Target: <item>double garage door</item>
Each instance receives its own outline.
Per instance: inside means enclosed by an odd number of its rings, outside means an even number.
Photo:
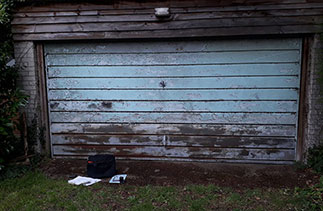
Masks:
[[[70,43],[45,44],[45,54],[52,153],[53,157],[72,157],[79,158],[98,153],[113,153],[119,158],[159,160],[182,160],[281,163],[289,163],[295,160],[295,150],[297,133],[298,105],[300,77],[301,39],[269,39],[235,40],[158,41]]]

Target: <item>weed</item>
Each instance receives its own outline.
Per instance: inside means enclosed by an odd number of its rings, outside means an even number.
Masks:
[[[320,173],[323,173],[323,144],[322,144],[318,146],[315,146],[309,149],[308,154],[308,163],[309,167],[313,168],[316,171]]]
[[[303,205],[306,210],[323,210],[323,176],[321,176],[320,181],[319,183],[311,186],[307,188],[295,188],[295,195],[298,199],[298,200],[302,202]]]
[[[208,201],[204,198],[199,198],[201,199],[196,199],[191,202],[190,205],[190,210],[195,211],[205,210],[205,206],[206,206]]]

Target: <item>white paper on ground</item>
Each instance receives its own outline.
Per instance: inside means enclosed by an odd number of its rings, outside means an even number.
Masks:
[[[96,179],[88,177],[77,176],[77,177],[73,179],[68,181],[69,184],[80,185],[89,186],[93,184],[101,181],[101,179]]]
[[[123,180],[124,182],[127,176],[127,174],[118,174],[120,175],[116,175],[111,178],[109,182],[110,183],[118,183],[119,185],[120,181],[120,178],[123,177]]]

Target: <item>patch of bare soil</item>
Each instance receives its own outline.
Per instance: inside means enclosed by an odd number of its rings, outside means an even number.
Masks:
[[[207,163],[171,162],[141,161],[117,161],[117,167],[118,173],[126,173],[128,176],[126,182],[129,185],[156,185],[167,186],[171,185],[180,186],[192,184],[204,184],[202,185],[212,184],[223,187],[244,188],[284,188],[303,187],[315,183],[319,180],[319,176],[314,173],[309,169],[298,169],[292,165],[273,165],[239,164]],[[54,159],[41,165],[41,169],[45,174],[51,178],[69,179],[79,175],[86,176],[86,160],[58,159]],[[108,182],[108,180],[103,181]]]

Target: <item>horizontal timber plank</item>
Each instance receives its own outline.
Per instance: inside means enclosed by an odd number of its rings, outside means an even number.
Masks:
[[[156,7],[173,7],[174,10],[179,9],[193,9],[197,8],[203,11],[208,10],[208,8],[212,8],[212,10],[226,10],[233,11],[248,10],[281,9],[292,9],[311,8],[322,7],[322,3],[320,1],[312,2],[307,2],[303,0],[283,1],[272,0],[267,2],[252,1],[242,2],[240,0],[237,4],[231,1],[207,1],[201,2],[199,0],[197,4],[190,1],[182,1],[177,3],[169,2],[165,6],[165,2],[162,2],[154,4],[152,2],[139,4],[131,3],[130,5],[118,4],[115,5],[111,4],[70,4],[52,4],[49,6],[33,6],[29,7],[27,6],[19,8],[14,13],[29,12],[35,12],[58,11],[69,11],[104,10],[111,10],[134,9],[138,10],[147,9],[153,9]]]
[[[187,147],[169,147],[145,146],[141,147],[137,146],[133,147],[129,146],[106,146],[84,145],[67,146],[61,145],[53,145],[53,154],[66,155],[92,155],[102,153],[110,153],[116,156],[134,156],[141,157],[139,156],[148,157],[171,157],[194,158],[205,158],[214,159],[218,158],[245,159],[278,160],[294,160],[295,154],[294,150],[286,149],[248,149],[220,148],[209,148]]]
[[[301,9],[299,10],[308,9],[323,8],[323,3],[321,2],[311,2],[299,4],[295,3],[289,4],[280,4],[276,2],[273,4],[264,4],[246,5],[242,5],[236,6],[238,5],[231,6],[233,5],[223,7],[223,6],[216,5],[212,7],[213,6],[198,7],[200,6],[193,7],[189,7],[189,6],[185,8],[183,7],[173,8],[173,11],[176,12],[183,11],[191,13],[192,12],[211,12],[226,11],[234,13],[240,11],[257,11],[288,10],[294,10]]]
[[[259,137],[228,137],[206,136],[167,136],[167,138],[163,135],[152,135],[148,136],[142,135],[141,136],[135,135],[88,135],[80,135],[66,134],[64,135],[52,135],[51,140],[53,145],[100,145],[111,146],[115,145],[122,146],[166,146],[164,147],[173,146],[177,146],[184,147],[188,146],[201,147],[234,148],[268,148],[272,149],[274,148],[295,149],[295,139],[291,138]]]
[[[176,38],[180,37],[184,38],[199,37],[222,37],[231,36],[254,35],[258,35],[293,34],[316,33],[321,33],[323,30],[320,24],[315,25],[297,25],[275,26],[258,26],[236,27],[209,28],[183,29],[161,30],[139,31],[118,31],[110,32],[112,31],[98,32],[75,32],[59,33],[55,31],[48,33],[24,34],[13,34],[13,39],[17,41],[32,41],[36,40],[40,41],[51,40],[78,40],[111,39],[125,39],[148,38]]]
[[[56,17],[58,16],[36,17],[17,17],[13,19],[12,24],[15,25],[20,25],[41,24],[51,24],[72,23],[91,23],[95,22],[99,23],[108,22],[114,22],[133,21],[131,22],[140,21],[159,21],[153,13],[149,14],[135,15],[114,15],[106,16],[108,15],[101,16],[103,15],[99,15],[95,12],[97,15],[84,16],[75,14],[76,15],[66,16],[67,15]]]
[[[59,12],[55,13],[51,12],[43,13],[45,12],[37,13],[16,13],[15,17],[11,23],[14,25],[48,24],[71,23],[112,22],[122,22],[127,21],[132,22],[141,21],[150,22],[159,20],[154,14],[154,10],[141,10],[139,14],[135,11],[122,10],[117,12],[115,11],[101,11],[94,11],[70,12],[69,13],[63,12]],[[323,4],[321,8],[281,10],[244,11],[221,11],[197,12],[183,13],[184,11],[177,10],[172,12],[171,20],[181,21],[184,20],[219,19],[224,18],[242,18],[249,17],[247,18],[264,17],[292,17],[311,16],[315,16],[323,14]]]
[[[190,52],[194,53],[201,52],[219,52],[242,51],[252,51],[256,50],[260,51],[273,50],[299,50],[301,46],[300,38],[280,38],[278,39],[243,39],[219,40],[190,40],[189,42],[185,41],[147,41],[135,42],[131,41],[125,42],[96,42],[86,43],[82,42],[66,43],[59,43],[47,44],[44,46],[46,55],[51,54],[117,54],[124,53],[128,55],[132,53],[181,53]]]
[[[151,124],[112,124],[106,123],[102,124],[80,123],[51,123],[51,132],[54,134],[84,134],[106,134],[113,135],[120,134],[154,135],[202,135],[225,136],[255,136],[259,137],[264,136],[289,137],[294,137],[296,134],[296,130],[295,126],[285,125],[234,125],[226,124],[228,125],[204,124]]]
[[[71,10],[73,11],[49,11],[31,12],[25,11],[13,13],[12,17],[13,16],[15,18],[26,18],[30,17],[33,18],[42,17],[40,18],[49,17],[69,17],[81,15],[79,11]],[[86,11],[85,14],[90,15],[90,14],[94,15],[94,12],[96,12],[95,16],[96,15],[99,13],[97,11]],[[113,14],[115,14],[114,12]]]
[[[224,89],[231,88],[254,88],[252,89],[260,88],[297,88],[299,85],[299,78],[296,76],[269,76],[265,78],[263,77],[221,77],[199,78],[123,78],[53,78],[48,80],[48,87],[55,89],[67,89],[71,88],[80,89],[100,89],[104,88],[109,89],[157,89],[162,87],[172,89],[211,89],[220,88]]]
[[[140,101],[89,101],[50,101],[49,106],[51,111],[122,111],[122,112],[129,111],[143,111],[156,112],[160,111],[195,112],[293,112],[297,111],[297,101],[227,101],[205,102],[176,102],[172,101],[168,102],[167,101],[163,102],[147,101],[144,102]]]
[[[249,159],[251,160],[243,159],[245,160],[237,159],[203,159],[181,158],[171,157],[173,158],[165,157],[141,157],[119,156],[115,158],[118,160],[125,160],[130,161],[128,160],[137,161],[160,161],[191,162],[212,163],[234,163],[255,164],[262,164],[291,165],[295,164],[295,161],[291,160],[292,161],[282,160],[277,160],[273,161],[269,160],[263,160]],[[88,155],[61,155],[57,154],[52,156],[54,157],[52,158],[59,159],[84,159],[84,160],[88,159]]]
[[[49,78],[55,77],[60,78],[86,77],[90,78],[93,77],[97,78],[102,77],[112,77],[110,78],[124,77],[128,78],[135,77],[183,77],[187,76],[194,77],[198,76],[202,77],[223,76],[257,76],[298,75],[300,71],[300,63],[283,63],[281,64],[239,64],[217,65],[206,65],[164,66],[103,66],[88,66],[84,67],[78,66],[52,66],[48,67],[47,72]]]
[[[170,101],[174,100],[176,101],[180,100],[197,101],[201,100],[206,101],[211,100],[215,101],[216,100],[298,100],[298,89],[238,89],[229,90],[231,89],[217,90],[163,90],[161,87],[160,90],[49,90],[48,97],[51,100],[105,100],[110,101],[123,100],[121,101],[128,100],[134,101],[143,100]]]
[[[237,63],[241,64],[252,63],[262,63],[299,62],[300,52],[297,50],[271,51],[262,50],[264,51],[226,52],[207,52],[185,53],[167,53],[145,54],[90,54],[71,54],[67,55],[61,54],[54,55],[50,54],[46,56],[46,65],[80,65],[84,66],[93,65],[100,65],[98,66],[111,65],[172,65],[217,64],[224,64]]]
[[[78,122],[83,123],[87,122],[96,123],[115,122],[116,123],[120,122],[125,123],[218,123],[231,124],[235,123],[244,124],[274,124],[291,125],[296,124],[297,119],[297,115],[292,113],[222,113],[151,113],[135,112],[131,113],[127,112],[50,112],[50,118],[52,123],[60,123],[67,122],[65,123]]]
[[[232,27],[265,26],[275,26],[298,25],[308,25],[319,24],[323,23],[323,16],[304,16],[296,18],[282,17],[251,18],[235,18],[219,19],[197,20],[178,21],[162,22],[127,22],[129,21],[121,22],[99,23],[57,24],[26,25],[14,25],[12,31],[14,34],[19,33],[36,33],[59,32],[89,32],[112,31],[134,31],[157,30],[168,29],[166,30],[179,29],[210,28]]]
[[[293,5],[292,9],[289,5],[285,8],[279,7],[281,8],[273,7],[269,8],[259,7],[239,7],[239,9],[230,7],[212,7],[178,8],[171,8],[171,14],[173,15],[173,19],[176,19],[179,14],[187,15],[187,19],[190,19],[192,17],[198,18],[203,14],[211,14],[209,16],[210,18],[225,17],[249,17],[280,16],[282,17],[287,16],[303,16],[318,15],[323,14],[319,11],[323,8],[323,4],[304,4],[302,5]],[[92,9],[85,10],[55,11],[57,10],[35,12],[31,12],[25,11],[13,13],[13,17],[18,20],[18,23],[25,23],[25,21],[21,22],[23,18],[43,18],[42,20],[46,20],[44,18],[59,17],[57,18],[64,17],[63,18],[79,16],[79,17],[88,16],[105,16],[138,15],[149,15],[154,14],[154,8],[148,9],[118,9],[110,10],[104,9],[90,10]],[[36,20],[34,19],[27,19],[30,20]],[[212,14],[216,13],[215,15]]]

